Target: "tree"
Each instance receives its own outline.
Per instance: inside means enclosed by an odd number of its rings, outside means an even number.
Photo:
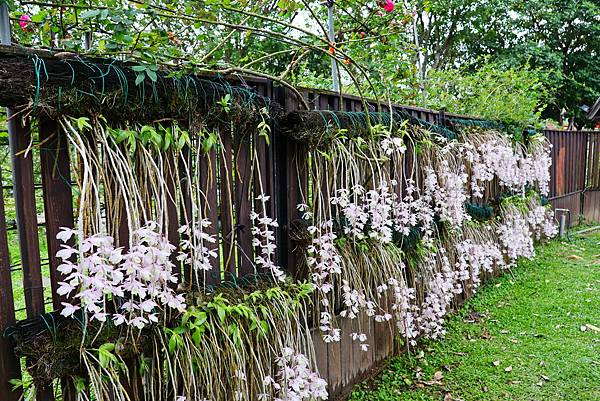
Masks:
[[[417,18],[419,22],[419,31],[427,57],[427,67],[435,69],[445,69],[457,67],[467,67],[467,71],[475,71],[481,67],[481,56],[491,56],[500,66],[513,67],[531,66],[535,70],[544,70],[550,79],[545,83],[556,90],[556,99],[549,103],[541,115],[559,120],[563,108],[567,110],[567,115],[574,118],[581,124],[586,122],[580,106],[592,104],[600,94],[600,7],[600,2],[587,0],[534,0],[525,2],[514,0],[428,0],[419,3]]]

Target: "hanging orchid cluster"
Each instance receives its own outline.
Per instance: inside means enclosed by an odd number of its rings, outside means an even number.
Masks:
[[[294,401],[325,400],[328,398],[327,385],[326,381],[320,378],[318,374],[311,369],[311,365],[308,358],[304,355],[296,352],[292,347],[283,348],[280,356],[276,358],[277,372],[276,377],[266,376],[262,382],[267,388],[271,386],[277,395],[273,401]],[[263,399],[269,399],[266,395]]]
[[[159,306],[167,307],[183,312],[186,307],[183,295],[174,293],[173,287],[178,277],[173,273],[174,264],[169,260],[175,248],[163,235],[158,233],[157,224],[150,221],[146,226],[140,228],[133,233],[131,246],[125,253],[123,248],[115,248],[113,237],[97,234],[80,240],[78,249],[65,244],[56,256],[63,260],[58,270],[66,276],[66,280],[60,283],[58,294],[66,296],[71,296],[79,301],[79,304],[63,303],[62,316],[72,316],[80,308],[93,320],[104,322],[109,318],[117,325],[125,324],[140,329],[159,320]],[[74,236],[78,239],[79,235],[75,230],[63,228],[56,238],[66,243]],[[114,311],[110,313],[110,305],[114,306]]]
[[[253,211],[250,215],[251,220],[253,224],[251,231],[253,236],[253,245],[257,251],[254,260],[256,266],[263,269],[271,274],[276,282],[281,282],[285,280],[285,275],[282,269],[274,262],[274,258],[276,249],[274,229],[278,227],[277,221],[267,215],[267,203],[271,197],[262,194],[255,198],[260,204],[260,212]]]
[[[548,238],[552,238],[558,234],[558,228],[554,221],[554,216],[552,211],[543,206],[536,206],[528,213],[527,220],[536,240],[539,240],[545,237]]]
[[[496,133],[455,141],[438,141],[422,131],[409,132],[407,128],[398,134],[376,132],[371,142],[335,138],[331,150],[313,150],[309,164],[314,174],[305,195],[310,197],[297,207],[306,225],[306,264],[315,310],[308,314],[303,305],[292,315],[284,304],[290,300],[276,291],[265,291],[265,298],[250,294],[275,307],[263,315],[264,304],[238,306],[204,292],[199,305],[189,308],[183,295],[176,291],[179,280],[174,260],[191,272],[201,289],[202,276],[212,269],[219,254],[219,242],[211,223],[198,209],[204,195],[188,170],[192,199],[191,222],[179,228],[179,249],[169,243],[162,226],[152,221],[131,233],[128,248],[117,247],[112,236],[98,233],[84,239],[80,231],[64,229],[57,237],[65,243],[57,255],[63,262],[59,268],[66,278],[57,291],[73,301],[64,303],[63,316],[75,316],[81,308],[85,321],[112,322],[118,326],[141,329],[164,322],[170,310],[190,316],[179,330],[164,327],[171,354],[180,355],[193,351],[196,359],[208,366],[220,357],[201,353],[203,345],[222,350],[221,338],[205,327],[211,314],[237,348],[231,354],[236,366],[245,366],[257,356],[243,350],[267,339],[253,333],[267,333],[264,324],[273,324],[273,316],[291,327],[298,323],[293,334],[268,334],[275,343],[267,352],[268,358],[257,363],[258,371],[239,367],[228,390],[233,398],[242,399],[258,389],[264,399],[279,401],[327,399],[326,383],[315,372],[310,335],[305,339],[309,316],[313,316],[325,342],[337,342],[347,335],[365,351],[371,346],[365,328],[358,324],[349,332],[341,332],[336,318],[359,319],[364,315],[401,333],[412,346],[420,335],[436,338],[444,335],[444,320],[459,294],[476,291],[484,276],[512,266],[519,257],[532,257],[534,240],[556,235],[552,214],[533,197],[519,206],[502,204],[494,221],[483,224],[473,222],[464,205],[475,200],[489,200],[496,184],[515,193],[520,200],[531,187],[545,193],[548,188],[550,160],[546,143],[534,141],[529,148],[515,145]],[[253,261],[256,271],[268,271],[279,289],[290,283],[275,259],[277,220],[268,214],[270,197],[260,194],[255,197],[250,214],[253,255],[243,255]],[[157,185],[140,192],[157,197],[157,222],[166,210],[162,178],[164,162],[154,163],[152,153],[145,156]],[[143,202],[125,206],[130,223],[142,220]],[[240,334],[240,320],[253,318],[243,338]],[[198,369],[190,362],[188,375],[193,378]],[[201,394],[190,385],[186,397]],[[89,171],[84,181],[97,179]],[[89,197],[87,205],[100,203]],[[187,344],[177,350],[176,344]]]
[[[528,213],[524,214],[517,208],[504,208],[499,215],[499,221],[480,226],[474,225],[464,206],[472,199],[484,198],[488,184],[497,181],[501,186],[521,194],[533,186],[543,193],[548,189],[550,158],[546,142],[533,142],[529,148],[513,146],[509,140],[494,132],[481,140],[469,138],[462,142],[444,142],[440,145],[428,145],[431,149],[422,154],[418,169],[407,170],[404,158],[407,149],[400,137],[385,137],[371,148],[370,160],[348,157],[352,152],[340,152],[342,161],[331,158],[320,158],[317,152],[312,159],[323,164],[322,171],[337,167],[342,172],[350,172],[358,179],[350,180],[350,186],[330,189],[334,196],[310,208],[306,205],[298,205],[307,220],[312,222],[308,228],[312,243],[308,249],[307,263],[317,290],[320,309],[320,327],[325,342],[338,341],[347,334],[366,351],[369,345],[365,334],[360,332],[342,333],[335,324],[336,309],[342,318],[356,319],[363,313],[378,322],[395,321],[399,332],[412,344],[419,335],[437,338],[444,334],[443,321],[457,296],[467,289],[474,293],[480,285],[484,273],[490,274],[511,266],[518,257],[532,257],[534,240],[554,236],[556,232],[552,213],[538,203],[527,205]],[[405,254],[397,250],[411,235],[419,238],[422,254],[409,269],[405,263]],[[415,287],[406,283],[410,269],[419,271]],[[445,238],[435,224],[436,220],[444,224],[444,228],[458,237]],[[391,308],[383,307],[385,298],[390,300]],[[393,170],[405,166],[400,175]],[[325,216],[320,221],[312,216]]]
[[[466,212],[464,206],[467,200],[467,194],[465,190],[465,186],[467,182],[468,176],[464,171],[464,166],[461,165],[459,171],[453,171],[450,167],[448,160],[442,160],[440,172],[436,174],[433,168],[429,167],[425,168],[425,191],[431,193],[435,202],[434,212],[440,216],[440,220],[447,222],[453,227],[460,227],[465,220],[470,220],[470,216]]]
[[[177,256],[177,260],[187,266],[191,266],[192,271],[197,272],[206,272],[212,270],[212,262],[218,255],[217,245],[216,244],[217,240],[215,236],[208,233],[207,229],[213,224],[206,218],[191,224],[182,226],[178,229],[178,233],[183,235],[180,245],[181,250]]]
[[[547,195],[549,187],[551,159],[550,154],[550,145],[543,141],[535,141],[531,143],[529,152],[520,146],[514,147],[507,138],[499,137],[486,137],[487,140],[479,144],[467,142],[463,148],[466,158],[472,167],[472,174],[471,187],[473,191],[473,196],[479,198],[483,197],[483,185],[497,177],[500,184],[510,190],[523,193],[527,187],[537,187],[541,195]]]
[[[506,268],[503,254],[498,244],[492,243],[476,243],[469,238],[456,244],[456,253],[457,257],[456,268],[460,282],[472,281],[471,288],[474,292],[478,288],[481,282],[481,276],[482,272],[491,273],[497,268]]]

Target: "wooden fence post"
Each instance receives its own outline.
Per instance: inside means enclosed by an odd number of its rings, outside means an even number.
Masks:
[[[217,178],[217,172],[218,164],[216,151],[213,149],[207,154],[201,156],[197,174],[199,174],[200,186],[204,196],[204,201],[201,206],[203,217],[207,219],[211,222],[211,226],[204,230],[210,235],[214,235],[217,239],[217,251],[218,253],[219,227],[219,220]],[[221,282],[220,258],[218,257],[213,259],[212,264],[212,269],[206,274],[206,285],[215,285]]]
[[[20,363],[14,352],[14,347],[10,340],[4,339],[1,333],[8,327],[15,323],[15,316],[9,252],[8,245],[4,203],[4,196],[2,186],[2,175],[0,170],[0,400],[13,401],[17,401],[22,395],[21,388],[13,392],[9,379],[21,379],[21,370]]]
[[[31,318],[45,313],[37,220],[33,170],[33,159],[32,150],[28,149],[32,136],[30,124],[23,125],[17,116],[9,112],[8,117],[9,142],[13,172],[13,181],[16,217],[23,276],[23,283],[27,316]],[[54,399],[51,385],[37,389],[37,400],[49,401]]]

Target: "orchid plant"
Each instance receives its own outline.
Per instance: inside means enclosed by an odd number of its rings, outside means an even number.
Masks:
[[[276,261],[278,221],[270,213],[270,196],[264,193],[256,150],[251,157],[258,176],[250,210],[252,254],[248,256],[257,272],[267,272],[271,278],[268,288],[227,292],[203,286],[222,251],[216,223],[208,217],[211,206],[195,171],[205,153],[221,147],[220,136],[207,133],[197,144],[180,128],[167,129],[176,145],[165,147],[164,141],[134,146],[136,135],[115,131],[102,121],[64,119],[60,121],[84,168],[76,178],[81,189],[77,229],[63,229],[56,237],[64,243],[57,256],[62,262],[59,271],[65,276],[57,291],[71,301],[63,303],[62,316],[81,318],[85,325],[111,325],[123,329],[131,342],[151,332],[153,361],[149,368],[143,361],[140,375],[148,383],[155,383],[158,372],[170,381],[166,387],[181,400],[257,399],[278,401],[327,399],[327,385],[317,371],[309,325],[319,328],[324,342],[337,342],[349,337],[365,352],[373,345],[362,322],[364,316],[404,337],[411,348],[420,336],[438,338],[444,335],[444,320],[460,294],[476,292],[485,277],[511,267],[518,258],[534,256],[534,241],[556,235],[552,212],[539,204],[539,197],[530,196],[532,188],[542,194],[548,191],[549,146],[535,137],[528,146],[515,144],[495,130],[460,136],[458,141],[450,141],[404,123],[396,130],[379,127],[368,140],[337,135],[327,147],[309,151],[310,182],[297,209],[305,224],[302,235],[308,239],[305,255],[308,283],[293,283]],[[97,398],[114,393],[127,400],[126,389],[106,379],[123,375],[118,342],[81,352]],[[499,188],[514,193],[520,204],[502,203],[492,221],[481,223],[472,220],[464,205],[468,203],[489,201]],[[153,384],[144,389],[146,397],[166,401],[163,385]],[[113,201],[108,225],[100,212],[102,191]],[[169,208],[173,204],[184,205],[182,223],[169,220]],[[350,332],[342,331],[337,321],[341,318],[359,321]],[[166,234],[175,230],[181,238],[177,247],[170,243]],[[172,192],[173,176],[185,182],[178,193]],[[126,221],[129,229],[125,235],[111,221]],[[190,282],[185,282],[178,271],[191,271]],[[124,135],[135,140],[126,146],[117,139]],[[100,354],[108,364],[94,365]],[[135,169],[146,172],[144,180],[136,176]],[[219,384],[209,388],[198,384],[215,382]]]
[[[334,140],[328,150],[318,149],[311,154],[314,174],[312,196],[298,208],[310,223],[307,230],[312,242],[307,251],[307,262],[312,280],[315,284],[320,328],[325,342],[340,341],[343,336],[349,336],[367,351],[368,343],[365,333],[344,333],[336,326],[336,316],[355,320],[364,313],[378,323],[394,320],[400,333],[413,345],[419,335],[438,337],[444,335],[443,322],[456,296],[466,291],[475,292],[480,285],[483,276],[512,266],[519,257],[532,257],[534,240],[555,236],[556,231],[552,213],[535,202],[528,204],[525,215],[519,208],[503,207],[497,221],[478,227],[464,208],[471,199],[489,199],[495,184],[522,197],[532,187],[544,195],[548,190],[550,160],[548,143],[534,137],[529,146],[515,145],[498,131],[481,132],[481,136],[470,135],[457,142],[435,138],[424,132],[382,132],[372,143],[366,144],[360,139],[346,141]],[[416,234],[424,251],[408,268],[402,245]],[[423,282],[410,284],[416,275]],[[390,299],[391,308],[386,308],[386,299]],[[415,162],[414,155],[418,155],[419,163]]]

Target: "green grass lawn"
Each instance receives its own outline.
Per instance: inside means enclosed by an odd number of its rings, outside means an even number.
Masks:
[[[421,347],[412,353],[391,359],[381,375],[356,387],[349,400],[528,400],[600,400],[600,233],[575,238],[569,242],[557,241],[538,247],[538,256],[532,260],[520,262],[513,272],[488,283],[475,297],[468,301],[459,313],[448,320],[446,337],[440,341],[424,341]]]

